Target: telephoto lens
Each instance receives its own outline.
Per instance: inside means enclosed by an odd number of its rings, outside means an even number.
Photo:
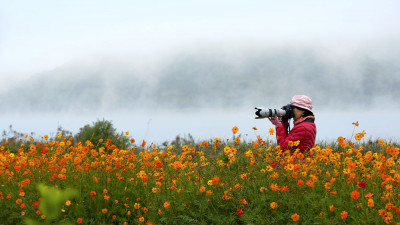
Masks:
[[[293,110],[290,104],[288,104],[286,105],[281,107],[281,109],[271,109],[255,107],[256,111],[255,113],[257,117],[254,118],[259,119],[272,117],[276,117],[274,116],[281,117],[286,119],[290,119],[293,118],[294,115]]]
[[[259,108],[255,107],[256,111],[255,114],[258,116],[254,118],[257,119],[259,119],[271,117],[275,117],[275,115],[279,117],[282,117],[286,115],[286,111],[282,109],[271,109]]]

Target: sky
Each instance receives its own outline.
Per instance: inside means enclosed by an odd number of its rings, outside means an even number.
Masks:
[[[293,0],[254,0],[250,1],[222,0],[155,0],[151,1],[123,0],[90,0],[84,1],[66,0],[44,0],[26,1],[16,0],[10,1],[0,0],[0,77],[15,80],[25,78],[42,71],[50,70],[67,63],[75,61],[95,60],[106,56],[130,57],[137,60],[154,58],[173,52],[206,45],[230,48],[249,45],[302,44],[319,44],[334,49],[348,50],[371,41],[400,38],[400,1],[396,0],[377,1],[373,0],[338,0],[334,1],[306,0],[301,1]]]

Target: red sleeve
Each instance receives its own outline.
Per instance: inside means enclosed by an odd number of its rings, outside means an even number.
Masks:
[[[296,142],[294,141],[298,141],[302,139],[304,135],[305,129],[303,126],[298,126],[300,125],[293,127],[293,129],[288,134],[286,129],[284,129],[284,126],[280,126],[276,128],[277,143],[281,146],[282,149],[287,149],[289,141]]]

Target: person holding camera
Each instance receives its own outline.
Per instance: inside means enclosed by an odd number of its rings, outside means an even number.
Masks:
[[[304,95],[297,95],[293,97],[288,106],[283,106],[286,107],[286,116],[280,117],[282,119],[280,120],[277,115],[269,119],[274,126],[276,131],[277,143],[284,149],[288,149],[292,151],[298,150],[303,153],[310,151],[308,150],[315,146],[316,132],[317,134],[316,126],[314,122],[315,118],[312,111],[312,100],[308,97]],[[288,130],[289,126],[288,120],[293,116],[293,120],[294,127],[290,130]],[[298,140],[300,142],[296,147],[295,144]]]

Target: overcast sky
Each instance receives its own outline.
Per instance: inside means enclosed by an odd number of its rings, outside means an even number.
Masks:
[[[38,72],[51,69],[71,61],[88,60],[109,55],[130,55],[151,57],[168,52],[205,44],[232,46],[250,43],[269,45],[284,43],[319,43],[335,48],[345,48],[369,41],[400,37],[400,1],[396,0],[373,1],[369,0],[338,0],[334,1],[312,0],[284,0],[280,1],[274,0],[157,0],[138,1],[134,0],[89,0],[83,1],[65,0],[0,0],[0,77],[26,77]]]

